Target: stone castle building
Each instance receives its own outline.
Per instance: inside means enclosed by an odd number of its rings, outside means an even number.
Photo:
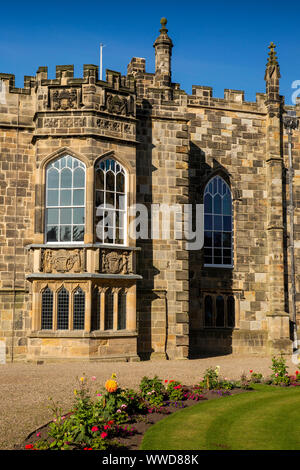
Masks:
[[[294,306],[299,309],[300,207],[300,132],[296,129],[292,133],[294,214],[289,190],[288,167],[288,135],[283,125],[284,115],[293,110],[300,117],[300,105],[286,106],[279,90],[280,71],[274,47],[271,43],[265,74],[266,92],[257,94],[255,103],[245,101],[243,91],[225,89],[224,98],[214,98],[211,87],[194,85],[190,96],[171,80],[172,41],[167,33],[166,20],[162,18],[160,33],[155,42],[155,73],[146,72],[145,59],[133,58],[128,65],[127,76],[107,69],[105,81],[99,80],[97,65],[83,65],[83,78],[74,78],[72,65],[56,66],[56,78],[48,79],[46,67],[39,67],[35,77],[24,77],[24,88],[16,88],[14,75],[0,73],[0,341],[5,345],[7,361],[96,360],[185,359],[199,356],[233,353],[269,354],[292,351]],[[188,251],[185,239],[175,239],[173,220],[170,237],[131,239],[128,228],[134,217],[127,208],[135,204],[148,208],[158,205],[205,204],[204,248]],[[103,215],[97,209],[101,203],[110,205],[110,237],[105,239],[105,231],[96,229]],[[294,232],[290,232],[290,222],[294,222]],[[293,259],[296,266],[293,277]]]

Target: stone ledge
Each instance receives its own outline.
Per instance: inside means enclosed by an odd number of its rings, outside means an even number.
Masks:
[[[54,273],[34,273],[32,274],[28,274],[24,277],[28,280],[59,279],[67,280],[71,279],[78,280],[87,279],[85,280],[98,279],[110,279],[139,280],[143,279],[141,275],[112,274],[106,274],[84,273],[71,273],[73,274],[65,273],[60,274]]]
[[[31,244],[24,246],[27,250],[36,248],[55,249],[61,249],[94,248],[119,250],[130,251],[141,251],[141,247],[131,246],[126,246],[110,244],[92,243],[83,244],[85,243],[72,244],[68,244],[58,243],[56,244],[46,243],[44,244]]]
[[[111,338],[134,337],[138,336],[137,331],[101,331],[99,330],[91,332],[87,332],[81,331],[83,332],[73,331],[42,331],[38,331],[32,332],[27,336],[30,338],[52,338],[56,339],[65,338],[75,339],[73,338],[84,339],[90,339]]]

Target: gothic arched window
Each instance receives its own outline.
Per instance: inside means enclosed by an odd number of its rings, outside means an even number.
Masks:
[[[205,295],[204,310],[204,322],[205,326],[213,326],[213,301],[212,296],[208,295],[206,297]]]
[[[73,329],[75,330],[79,329],[83,330],[84,328],[85,312],[85,293],[79,286],[74,293],[73,300]]]
[[[42,293],[42,302],[41,323],[41,329],[52,329],[53,327],[53,294],[52,290],[47,287]]]
[[[225,325],[225,312],[224,297],[220,295],[216,297],[216,327],[224,327]]]
[[[126,329],[126,293],[124,289],[121,289],[118,293],[118,330]]]
[[[233,263],[233,250],[232,237],[233,233],[232,224],[232,200],[230,188],[226,182],[219,176],[214,176],[208,183],[205,188],[204,195],[204,264],[207,266],[215,266],[232,267]]]
[[[95,168],[95,208],[96,212],[95,217],[95,225],[97,241],[102,243],[121,244],[126,244],[126,211],[127,207],[126,194],[126,173],[124,167],[112,158],[107,158],[98,162]]]
[[[105,293],[105,316],[104,329],[107,330],[112,330],[113,328],[114,305],[114,294],[111,288],[108,288]]]
[[[233,296],[229,296],[227,299],[227,318],[228,326],[230,327],[234,327],[235,323],[235,301]]]
[[[46,242],[83,242],[84,238],[85,218],[85,166],[80,160],[68,155],[59,158],[49,163],[46,169]]]
[[[58,292],[57,299],[57,329],[60,330],[68,329],[69,327],[69,293],[64,287]]]

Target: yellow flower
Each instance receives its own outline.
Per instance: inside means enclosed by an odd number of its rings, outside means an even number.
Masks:
[[[83,377],[81,377],[80,380],[82,382],[84,382],[85,378]]]
[[[112,379],[107,380],[105,384],[105,387],[107,391],[113,393],[111,392],[115,392],[117,390],[118,386],[117,382],[112,378]]]
[[[74,389],[74,395],[77,395],[77,391],[78,390]]]

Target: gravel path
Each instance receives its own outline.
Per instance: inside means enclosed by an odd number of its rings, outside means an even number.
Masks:
[[[0,365],[0,449],[13,449],[14,445],[21,442],[31,432],[52,419],[52,414],[49,408],[49,397],[53,398],[65,412],[70,408],[74,396],[73,391],[78,385],[78,380],[83,374],[88,378],[95,376],[97,381],[91,381],[91,392],[103,386],[105,381],[114,372],[120,385],[124,387],[137,388],[143,376],[152,377],[157,374],[161,379],[176,379],[187,385],[196,384],[208,367],[220,366],[220,375],[233,379],[239,379],[243,372],[249,373],[249,368],[266,376],[270,375],[271,358],[261,357],[244,357],[227,355],[225,356],[192,360],[176,361],[149,361],[133,363],[110,362],[63,362],[37,365],[33,364],[19,363]],[[290,374],[296,371],[295,365],[287,358]]]

